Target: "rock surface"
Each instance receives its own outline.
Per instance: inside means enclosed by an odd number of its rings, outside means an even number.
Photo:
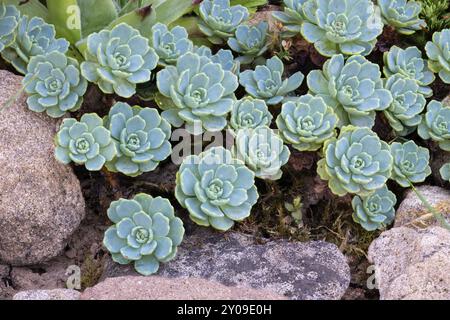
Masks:
[[[251,237],[236,233],[228,233],[224,234],[212,232],[207,229],[201,228],[193,235],[187,236],[180,248],[176,259],[161,266],[157,276],[170,277],[194,277],[215,281],[227,286],[240,286],[257,289],[268,290],[278,295],[285,296],[292,299],[340,299],[348,287],[350,279],[350,271],[346,259],[335,245],[320,241],[305,243],[282,241],[273,241],[262,244],[255,244],[255,240]],[[105,268],[103,279],[111,277],[130,275],[136,275],[132,265],[124,266],[116,264],[109,260]]]
[[[43,114],[38,114],[30,111],[26,108],[25,97],[20,97],[18,101],[8,108],[0,112],[0,252],[0,262],[13,265],[24,265],[37,264],[50,259],[60,253],[66,244],[69,237],[79,225],[85,213],[85,206],[79,182],[69,166],[61,165],[54,159],[53,139],[58,127],[56,121]],[[20,89],[22,78],[5,71],[0,71],[0,106]]]
[[[437,226],[439,223],[419,199],[413,190],[408,190],[405,198],[400,205],[396,213],[396,215],[394,227],[408,226],[409,227],[417,226],[421,227],[433,225]],[[440,212],[446,216],[447,220],[450,218],[450,191],[439,187],[429,186],[420,186],[416,188],[430,204]]]
[[[406,227],[392,229],[381,234],[381,236],[372,243],[369,249],[369,259],[375,266],[375,274],[380,293],[380,298],[389,300],[394,299],[433,299],[450,299],[450,232],[440,227],[431,227],[426,229],[418,230]]]
[[[156,276],[147,277],[137,276],[129,276],[125,277],[109,278],[93,287],[85,290],[81,296],[81,300],[279,300],[286,299],[286,297],[277,295],[269,291],[246,288],[228,287],[222,284],[204,279],[192,278],[183,278],[173,279]]]
[[[37,290],[23,291],[18,293],[14,295],[13,300],[79,300],[80,296],[80,292],[75,290],[67,289],[55,289],[53,290]]]

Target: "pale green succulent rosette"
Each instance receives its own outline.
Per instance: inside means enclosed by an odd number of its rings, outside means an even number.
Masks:
[[[234,51],[241,55],[236,59],[242,64],[249,64],[253,62],[256,58],[260,57],[267,51],[269,46],[267,42],[268,23],[263,21],[254,26],[242,25],[237,27],[234,38],[228,38],[228,46]]]
[[[240,5],[230,6],[230,0],[203,0],[199,9],[201,20],[198,25],[200,29],[208,38],[213,44],[222,44],[229,38],[233,36],[236,28],[248,19],[249,15],[248,9],[245,7]]]
[[[431,97],[433,93],[431,88],[429,86],[435,79],[434,73],[430,71],[427,65],[427,61],[423,59],[421,51],[416,47],[409,47],[405,49],[402,49],[394,45],[389,51],[384,53],[384,66],[383,70],[386,77],[389,77],[395,74],[397,74],[405,78],[415,80],[419,86],[419,92],[423,94],[426,97]]]
[[[302,14],[305,19],[301,27],[301,34],[308,42],[313,43],[318,52],[323,55],[329,57],[341,53],[347,55],[361,55],[366,56],[373,50],[378,36],[383,32],[383,25],[379,11],[375,9],[374,3],[370,0],[307,0],[302,7]]]
[[[112,255],[112,259],[117,263],[125,265],[133,262],[136,271],[145,276],[148,276],[157,272],[161,263],[165,263],[174,259],[177,253],[177,249],[183,239],[185,231],[182,220],[175,216],[173,207],[167,199],[160,197],[153,198],[152,196],[142,193],[135,196],[132,200],[122,199],[112,202],[107,212],[108,217],[115,224],[106,230],[103,241],[104,245]]]
[[[55,156],[58,161],[64,164],[68,164],[73,162],[79,165],[84,165],[88,171],[97,171],[101,170],[105,163],[112,160],[116,154],[116,149],[110,133],[103,125],[103,120],[95,113],[83,114],[79,122],[72,118],[64,119],[60,128],[55,138],[56,149],[55,150]]]
[[[328,181],[328,185],[332,192],[339,196],[343,196],[348,193],[362,196],[366,196],[378,189],[384,186],[386,182],[391,176],[393,161],[389,145],[383,141],[372,131],[368,128],[359,128],[352,126],[342,127],[339,137],[330,139],[325,142],[324,149],[324,153],[325,157],[319,161],[317,171],[321,178]]]
[[[202,226],[211,226],[216,229],[223,231],[229,230],[236,221],[242,221],[250,215],[252,207],[257,202],[258,194],[255,184],[255,175],[242,161],[233,158],[231,152],[221,147],[214,147],[198,155],[189,156],[183,161],[177,174],[175,195],[180,204],[189,211],[190,217],[194,222]]]
[[[7,47],[14,43],[16,30],[20,17],[20,13],[15,6],[10,5],[0,4],[0,53]]]
[[[280,22],[282,23],[285,31],[284,34],[287,37],[294,36],[300,33],[302,24],[305,19],[303,13],[303,5],[309,0],[283,0],[284,6],[283,11],[277,11],[272,13],[272,16]]]
[[[235,99],[234,93],[238,86],[237,77],[230,71],[225,71],[219,63],[215,63],[205,56],[200,56],[194,53],[187,53],[179,59],[176,66],[169,66],[157,73],[157,85],[161,95],[157,100],[158,105],[163,109],[162,116],[165,119],[174,127],[180,127],[185,123],[186,130],[192,134],[199,134],[204,130],[214,132],[220,131],[226,127],[227,123],[227,115],[232,110]]]
[[[255,98],[265,100],[268,105],[275,105],[280,103],[287,98],[287,96],[300,87],[301,83],[303,82],[304,76],[300,71],[295,73],[287,79],[283,80],[284,66],[283,62],[278,57],[274,56],[274,57],[266,61],[265,65],[259,65],[253,70],[247,70],[239,74],[239,81],[249,95]]]
[[[276,122],[281,135],[285,142],[291,144],[296,149],[300,151],[317,151],[322,147],[325,141],[336,136],[336,127],[338,122],[338,118],[331,107],[326,105],[325,101],[321,97],[317,97],[307,94],[295,100],[284,103],[280,114],[277,118]]]
[[[450,183],[450,163],[445,163],[440,169],[440,171],[439,171],[442,178],[444,180]]]
[[[411,184],[423,182],[431,173],[431,169],[429,165],[430,158],[430,154],[428,149],[416,145],[412,140],[402,144],[395,142],[391,144],[391,151],[394,159],[393,168],[391,179],[394,180],[403,187],[410,187]]]
[[[393,97],[393,101],[386,110],[382,111],[391,126],[397,134],[402,136],[410,133],[415,130],[422,120],[422,112],[425,108],[426,104],[426,100],[423,94],[419,92],[419,86],[414,80],[405,78],[397,74],[395,74],[387,79],[385,82],[385,88],[390,91]]]
[[[177,59],[186,53],[193,51],[193,43],[189,40],[187,31],[184,27],[176,26],[169,30],[165,24],[157,23],[152,28],[152,46],[159,58],[159,64],[163,66],[176,64]]]
[[[65,54],[68,50],[69,46],[69,42],[64,39],[55,39],[56,33],[54,26],[46,23],[44,20],[38,17],[29,18],[28,16],[22,16],[19,21],[16,32],[15,41],[1,52],[3,59],[12,64],[15,69],[22,74],[26,74],[27,70],[27,66],[31,57],[41,55],[55,51]]]
[[[425,29],[427,25],[424,20],[419,18],[419,14],[421,13],[422,9],[422,5],[419,1],[397,0],[378,0],[378,5],[381,11],[382,17],[385,23],[395,28],[397,32],[401,34],[410,35],[414,33],[419,30]]]
[[[254,171],[257,178],[271,180],[276,180],[280,179],[283,173],[281,169],[288,161],[290,156],[290,152],[288,147],[284,145],[283,141],[273,130],[268,127],[261,127],[254,129],[241,129],[237,131],[233,153],[237,159],[244,161],[247,167]]]
[[[230,71],[237,75],[239,74],[240,70],[240,63],[234,58],[233,53],[229,50],[224,49],[220,49],[217,53],[213,54],[210,48],[205,46],[201,46],[199,47],[194,47],[194,53],[198,54],[199,56],[203,56],[209,58],[212,62],[217,63],[221,65],[224,71]]]
[[[432,71],[439,74],[439,76],[444,83],[450,84],[450,29],[445,29],[440,32],[435,32],[433,35],[432,42],[428,41],[425,47],[428,58],[428,66],[430,69]]]
[[[335,55],[324,63],[323,70],[314,70],[309,73],[307,77],[307,82],[310,93],[322,97],[327,105],[333,108],[339,118],[339,127],[350,124],[355,126],[372,128],[375,121],[376,111],[381,111],[387,109],[393,100],[389,90],[384,89],[379,65],[372,63],[362,56],[352,56],[345,61],[344,55]]]
[[[384,186],[373,193],[364,197],[355,196],[352,201],[352,206],[354,211],[352,216],[354,221],[362,226],[366,231],[373,231],[384,228],[393,222],[395,218],[395,209],[394,207],[397,201],[395,194],[388,190],[387,186]]]
[[[440,102],[433,100],[427,105],[427,110],[421,122],[418,127],[418,133],[420,137],[426,140],[431,139],[439,144],[440,148],[446,151],[450,151],[450,106],[444,105]]]
[[[84,55],[86,61],[81,64],[81,70],[84,77],[89,81],[98,85],[103,92],[109,94],[115,93],[122,97],[128,98],[136,93],[136,85],[150,80],[152,70],[156,68],[159,59],[154,49],[149,46],[148,40],[140,35],[139,31],[125,23],[121,23],[110,30],[103,30],[98,33],[93,33],[87,37],[87,46]]]
[[[234,103],[229,122],[229,126],[232,130],[247,129],[255,129],[259,127],[270,126],[273,118],[272,114],[269,112],[268,107],[264,100],[256,99],[249,97],[245,97],[244,99],[238,100]]]
[[[155,170],[159,163],[164,160],[171,154],[172,150],[169,140],[171,135],[171,127],[169,123],[161,117],[156,109],[150,108],[142,108],[138,106],[131,106],[125,103],[117,102],[111,109],[108,115],[104,119],[105,127],[109,129],[117,150],[117,155],[113,160],[106,163],[107,169],[112,172],[120,172],[126,175],[133,177]]]
[[[56,118],[62,117],[67,112],[73,112],[80,108],[83,101],[83,97],[87,89],[87,81],[81,76],[78,61],[65,55],[57,51],[46,54],[32,57],[28,65],[28,71],[22,82],[28,96],[27,103],[29,109],[36,112],[44,112],[51,117]]]

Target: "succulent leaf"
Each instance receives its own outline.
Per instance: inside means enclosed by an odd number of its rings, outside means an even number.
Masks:
[[[444,180],[450,183],[450,163],[445,163],[440,169],[440,171],[439,171],[442,178]]]

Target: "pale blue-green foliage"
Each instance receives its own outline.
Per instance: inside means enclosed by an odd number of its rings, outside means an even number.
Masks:
[[[20,17],[20,13],[15,6],[10,5],[0,4],[0,53],[5,49],[3,48],[10,46],[14,42],[15,38],[15,33],[18,23]]]
[[[378,5],[380,8],[382,17],[385,22],[389,25],[395,28],[400,34],[410,35],[421,29],[426,28],[426,22],[418,17],[422,10],[422,4],[416,1],[402,0],[378,0]]]
[[[270,126],[273,118],[272,114],[269,112],[268,107],[264,100],[256,99],[249,97],[244,98],[236,101],[233,106],[229,123],[230,128],[235,130],[242,129],[254,129],[259,127]]]
[[[65,55],[57,51],[46,54],[32,57],[28,65],[28,71],[22,82],[28,96],[27,103],[29,109],[36,112],[44,112],[51,117],[56,118],[61,117],[67,112],[73,112],[80,108],[83,101],[83,96],[87,89],[87,81],[81,76],[78,61]]]
[[[233,153],[238,159],[243,160],[248,168],[255,172],[255,176],[262,179],[273,180],[281,179],[282,173],[281,167],[287,163],[290,156],[290,152],[288,147],[284,145],[283,141],[273,130],[268,127],[259,127],[255,129],[241,129],[237,131]]]
[[[258,196],[255,184],[255,174],[241,161],[233,158],[231,152],[221,147],[214,147],[198,155],[193,155],[186,158],[181,165],[178,174],[177,172],[175,195],[180,204],[189,211],[190,217],[193,221],[202,226],[211,226],[219,230],[225,231],[231,228],[236,221],[242,221],[250,215],[252,207],[257,202]]]
[[[419,92],[419,86],[414,80],[405,78],[397,74],[395,74],[387,79],[385,83],[385,88],[390,91],[394,99],[387,109],[383,111],[383,112],[392,128],[400,135],[405,135],[411,133],[417,126],[421,122],[422,118],[421,114],[425,107],[426,101],[424,95]]]
[[[55,154],[56,159],[64,164],[68,164],[71,162],[81,165],[85,165],[86,169],[90,171],[97,171],[101,170],[105,163],[112,160],[115,156],[117,152],[109,130],[103,126],[103,120],[95,113],[83,114],[79,122],[75,119],[71,118],[64,119],[60,128],[55,138],[56,149]]]
[[[2,57],[8,62],[12,64],[17,71],[25,75],[27,71],[27,66],[31,57],[48,53],[54,51],[58,51],[62,53],[67,53],[69,46],[69,42],[64,39],[55,39],[56,32],[54,26],[46,23],[44,20],[38,17],[29,18],[28,16],[22,16],[19,21],[16,32],[15,41],[8,47],[2,51]]]
[[[245,89],[248,94],[255,98],[265,100],[268,105],[275,105],[281,103],[287,96],[300,87],[301,83],[303,82],[304,76],[300,71],[295,73],[287,79],[283,80],[284,66],[282,61],[277,57],[275,56],[267,60],[265,65],[260,65],[256,66],[255,70],[247,70],[239,74],[239,82]]]
[[[159,91],[164,98],[157,99],[159,106],[166,111],[161,114],[165,119],[175,127],[179,127],[185,122],[186,128],[192,134],[200,133],[203,129],[207,131],[221,131],[227,124],[227,115],[232,109],[235,99],[234,91],[237,89],[238,85],[237,77],[230,71],[224,71],[220,64],[212,62],[209,58],[193,53],[187,53],[179,59],[176,66],[168,66],[157,74],[157,84]]]
[[[221,49],[215,54],[213,54],[210,48],[205,46],[194,47],[194,52],[200,56],[208,57],[213,63],[219,63],[222,67],[224,71],[230,71],[237,75],[239,74],[240,70],[240,63],[234,59],[233,53],[229,50]]]
[[[208,38],[213,44],[221,44],[229,38],[233,36],[236,28],[248,19],[249,15],[248,9],[242,5],[230,6],[230,0],[203,0],[199,9],[201,20],[198,25],[200,29]]]
[[[431,88],[429,86],[435,79],[434,75],[428,68],[426,60],[422,59],[422,52],[416,47],[409,47],[405,49],[402,49],[394,45],[389,51],[384,53],[384,66],[383,70],[386,77],[389,77],[395,74],[399,74],[405,78],[415,80],[419,86],[419,92],[427,97],[431,97],[433,93]]]
[[[427,110],[421,122],[418,127],[418,133],[421,138],[426,139],[431,139],[439,144],[440,148],[446,151],[450,151],[450,106],[444,105],[440,102],[433,100],[427,105]]]
[[[352,216],[354,221],[362,226],[366,231],[373,231],[377,229],[382,229],[393,222],[395,217],[395,209],[394,207],[397,201],[395,194],[390,191],[386,186],[384,186],[371,194],[363,197],[355,196],[352,201],[352,206],[354,211]]]
[[[87,47],[84,53],[86,61],[81,64],[81,70],[84,77],[89,81],[97,84],[102,91],[109,94],[115,93],[122,97],[131,97],[136,91],[136,84],[143,83],[149,81],[151,77],[151,71],[157,67],[158,57],[154,49],[149,46],[148,40],[140,35],[139,31],[125,23],[121,23],[110,30],[103,30],[98,33],[92,33],[87,39]]]
[[[309,42],[314,44],[316,49],[324,56],[330,56],[340,53],[347,55],[354,55],[358,54],[366,56],[371,52],[375,45],[378,36],[382,33],[383,25],[379,11],[375,9],[374,3],[370,0],[309,0],[304,3],[302,7],[305,20],[302,25],[301,32],[304,38]]]
[[[284,11],[277,11],[272,13],[273,17],[282,23],[285,30],[285,36],[294,36],[300,33],[302,24],[305,19],[303,13],[303,5],[309,0],[283,0],[284,4]]]
[[[164,66],[176,64],[177,59],[186,53],[193,50],[193,43],[189,40],[187,31],[184,27],[176,26],[170,30],[168,28],[165,24],[157,23],[152,28],[152,46],[159,57],[159,64]]]
[[[325,158],[319,160],[317,171],[323,180],[328,180],[328,184],[332,192],[337,195],[342,196],[348,193],[366,196],[383,186],[390,177],[393,163],[393,158],[388,144],[380,139],[376,134],[368,128],[359,128],[352,126],[347,126],[342,128],[338,138],[332,138],[326,141],[324,147],[324,152]]]
[[[394,159],[393,168],[391,179],[394,180],[403,187],[410,187],[411,184],[423,182],[431,173],[431,169],[429,165],[430,158],[430,154],[427,148],[417,146],[414,141],[410,140],[402,144],[395,142],[391,144],[391,151]]]
[[[166,120],[162,119],[157,110],[152,108],[143,108],[136,106],[132,107],[126,103],[118,102],[110,110],[108,115],[104,119],[105,127],[109,129],[117,150],[117,156],[111,161],[106,163],[107,170],[114,172],[120,172],[126,175],[134,177],[146,172],[153,171],[159,164],[159,162],[165,160],[171,153],[172,148],[169,141],[171,134],[171,129],[170,125]]]
[[[310,92],[323,98],[328,106],[332,106],[339,118],[339,126],[350,124],[361,127],[373,127],[376,115],[375,111],[379,111],[387,109],[392,101],[392,96],[389,90],[384,89],[379,66],[358,55],[350,57],[346,62],[343,55],[335,55],[325,63],[322,70],[314,70],[309,73],[307,78],[307,82]]]
[[[167,199],[160,197],[153,198],[152,196],[142,193],[135,196],[132,200],[122,199],[112,202],[107,212],[108,217],[115,224],[106,230],[104,235],[103,244],[111,254],[114,261],[120,264],[128,264],[133,262],[136,271],[143,275],[147,276],[157,272],[161,263],[165,263],[174,259],[177,253],[177,248],[181,243],[183,239],[185,231],[182,220],[175,216],[173,207]]]
[[[331,107],[327,105],[321,97],[316,97],[308,94],[302,96],[297,99],[284,103],[280,114],[277,118],[276,122],[281,135],[286,143],[290,143],[296,149],[300,151],[315,151],[320,149],[326,140],[336,136],[336,127],[338,122],[338,118]]]
[[[249,64],[253,62],[256,58],[260,57],[267,51],[269,46],[267,42],[268,23],[263,21],[254,26],[244,25],[238,26],[235,33],[234,37],[228,39],[228,46],[234,51],[241,55],[238,59],[239,62],[243,64]]]
[[[443,180],[450,182],[450,163],[445,163],[440,169],[440,174]]]
[[[438,73],[443,82],[450,84],[450,29],[445,29],[440,32],[435,32],[433,35],[432,42],[427,42],[425,47],[428,58],[428,66],[433,72]]]

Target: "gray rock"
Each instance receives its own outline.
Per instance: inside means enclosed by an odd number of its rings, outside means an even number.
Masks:
[[[79,182],[72,171],[71,167],[60,164],[54,159],[53,139],[58,127],[56,121],[43,114],[34,113],[26,108],[25,97],[20,97],[18,101],[8,108],[0,112],[0,252],[0,261],[6,264],[17,265],[37,264],[55,257],[65,246],[69,237],[79,225],[85,213],[85,205]],[[0,105],[2,105],[20,89],[22,78],[5,71],[0,71]]]
[[[345,257],[335,245],[321,241],[305,243],[282,241],[273,241],[262,244],[256,244],[254,238],[237,233],[215,233],[203,228],[195,234],[187,237],[180,248],[177,258],[161,267],[158,276],[169,277],[190,277],[201,278],[215,281],[227,286],[242,286],[250,288],[269,290],[279,295],[283,295],[293,299],[340,299],[348,287],[350,279],[350,271]],[[132,265],[124,266],[116,264],[110,260],[106,264],[103,279],[113,277],[128,275],[136,275]]]
[[[388,300],[395,299],[415,300],[428,299],[450,299],[450,232],[440,227],[431,227],[420,230],[404,227],[392,229],[381,234],[381,236],[372,243],[369,249],[369,259],[375,266],[375,274],[380,294],[380,298]]]
[[[412,227],[416,226],[420,227],[424,227],[433,225],[437,226],[439,223],[420,200],[413,190],[408,190],[405,198],[400,205],[396,213],[396,215],[394,227],[398,227],[405,226]],[[430,204],[433,207],[446,216],[447,220],[450,218],[450,191],[439,187],[429,186],[420,186],[416,188]]]
[[[70,289],[56,289],[52,290],[37,290],[23,291],[18,293],[14,295],[13,300],[79,300],[80,296],[80,292]]]
[[[81,300],[283,300],[287,297],[277,295],[269,291],[240,287],[228,287],[216,282],[203,279],[191,278],[179,278],[175,279],[156,276],[147,277],[139,276],[130,276],[126,277],[109,278],[93,287],[85,290],[81,296]]]

